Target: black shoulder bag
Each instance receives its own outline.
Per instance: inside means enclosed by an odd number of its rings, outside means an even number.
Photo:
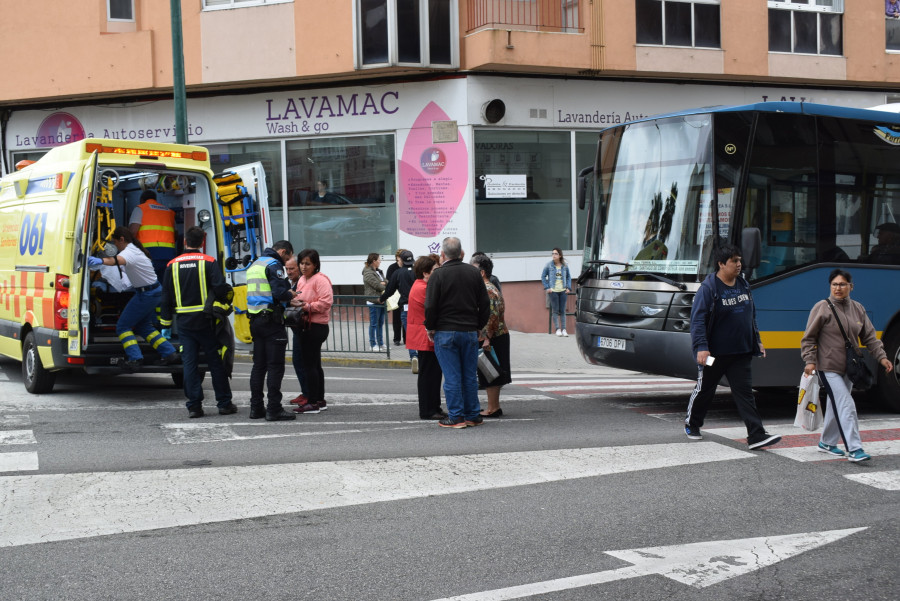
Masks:
[[[875,381],[875,377],[871,370],[870,370],[856,344],[852,343],[843,327],[832,302],[828,298],[826,301],[831,309],[845,342],[846,358],[845,372],[855,387],[864,390],[872,387]]]

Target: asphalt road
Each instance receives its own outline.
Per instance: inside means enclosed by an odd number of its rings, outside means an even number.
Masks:
[[[860,412],[875,459],[862,466],[808,452],[816,437],[792,428],[793,400],[768,398],[759,402],[768,428],[790,435],[771,451],[749,452],[740,436],[741,424],[725,393],[719,397],[699,443],[686,440],[680,424],[688,383],[622,374],[518,374],[502,395],[504,417],[477,428],[454,430],[416,419],[415,377],[405,369],[326,368],[328,411],[277,424],[248,420],[248,365],[239,363],[233,383],[239,414],[220,417],[209,402],[205,419],[188,420],[181,393],[166,376],[138,375],[101,379],[62,377],[53,394],[36,396],[24,393],[16,362],[0,361],[0,456],[30,458],[38,465],[0,472],[0,599],[328,599],[368,600],[507,599],[748,599],[896,599],[900,584],[893,550],[900,534],[897,490],[884,490],[881,475],[900,472],[900,419],[861,402]],[[284,388],[288,398],[300,392],[289,368]]]

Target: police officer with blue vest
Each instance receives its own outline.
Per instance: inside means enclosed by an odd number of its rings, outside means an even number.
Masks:
[[[281,385],[285,369],[285,358],[288,339],[283,318],[284,309],[295,294],[286,276],[285,263],[293,254],[293,247],[289,241],[281,240],[266,249],[247,271],[247,304],[250,322],[250,330],[253,341],[253,365],[250,377],[251,404],[250,419],[264,418],[268,421],[294,420],[297,415],[285,411],[282,405]],[[265,380],[268,393],[268,403],[264,406],[263,384]]]

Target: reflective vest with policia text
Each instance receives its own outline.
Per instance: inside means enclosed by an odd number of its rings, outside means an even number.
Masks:
[[[247,309],[251,316],[253,316],[267,310],[273,310],[275,305],[270,284],[266,275],[266,270],[268,266],[278,264],[277,260],[271,257],[263,256],[256,260],[247,271]]]
[[[216,307],[228,313],[232,310],[230,304],[220,302],[215,298],[215,294],[209,289],[210,283],[207,272],[208,268],[215,270],[215,258],[201,253],[187,253],[179,256],[169,262],[175,303],[174,312],[185,322],[187,326],[202,327],[211,309]],[[160,316],[160,324],[164,327],[171,327],[173,321]],[[198,323],[190,324],[191,320],[195,322],[201,313],[204,319]]]
[[[137,238],[145,248],[176,248],[175,239],[175,212],[152,200],[148,200],[138,206],[141,210],[141,223]]]

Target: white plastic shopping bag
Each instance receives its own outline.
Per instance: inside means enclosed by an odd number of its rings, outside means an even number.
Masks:
[[[798,403],[794,426],[810,431],[815,431],[821,428],[824,421],[824,417],[821,406],[819,403],[819,383],[817,374],[814,372],[808,376],[804,373],[801,377],[798,394]]]

